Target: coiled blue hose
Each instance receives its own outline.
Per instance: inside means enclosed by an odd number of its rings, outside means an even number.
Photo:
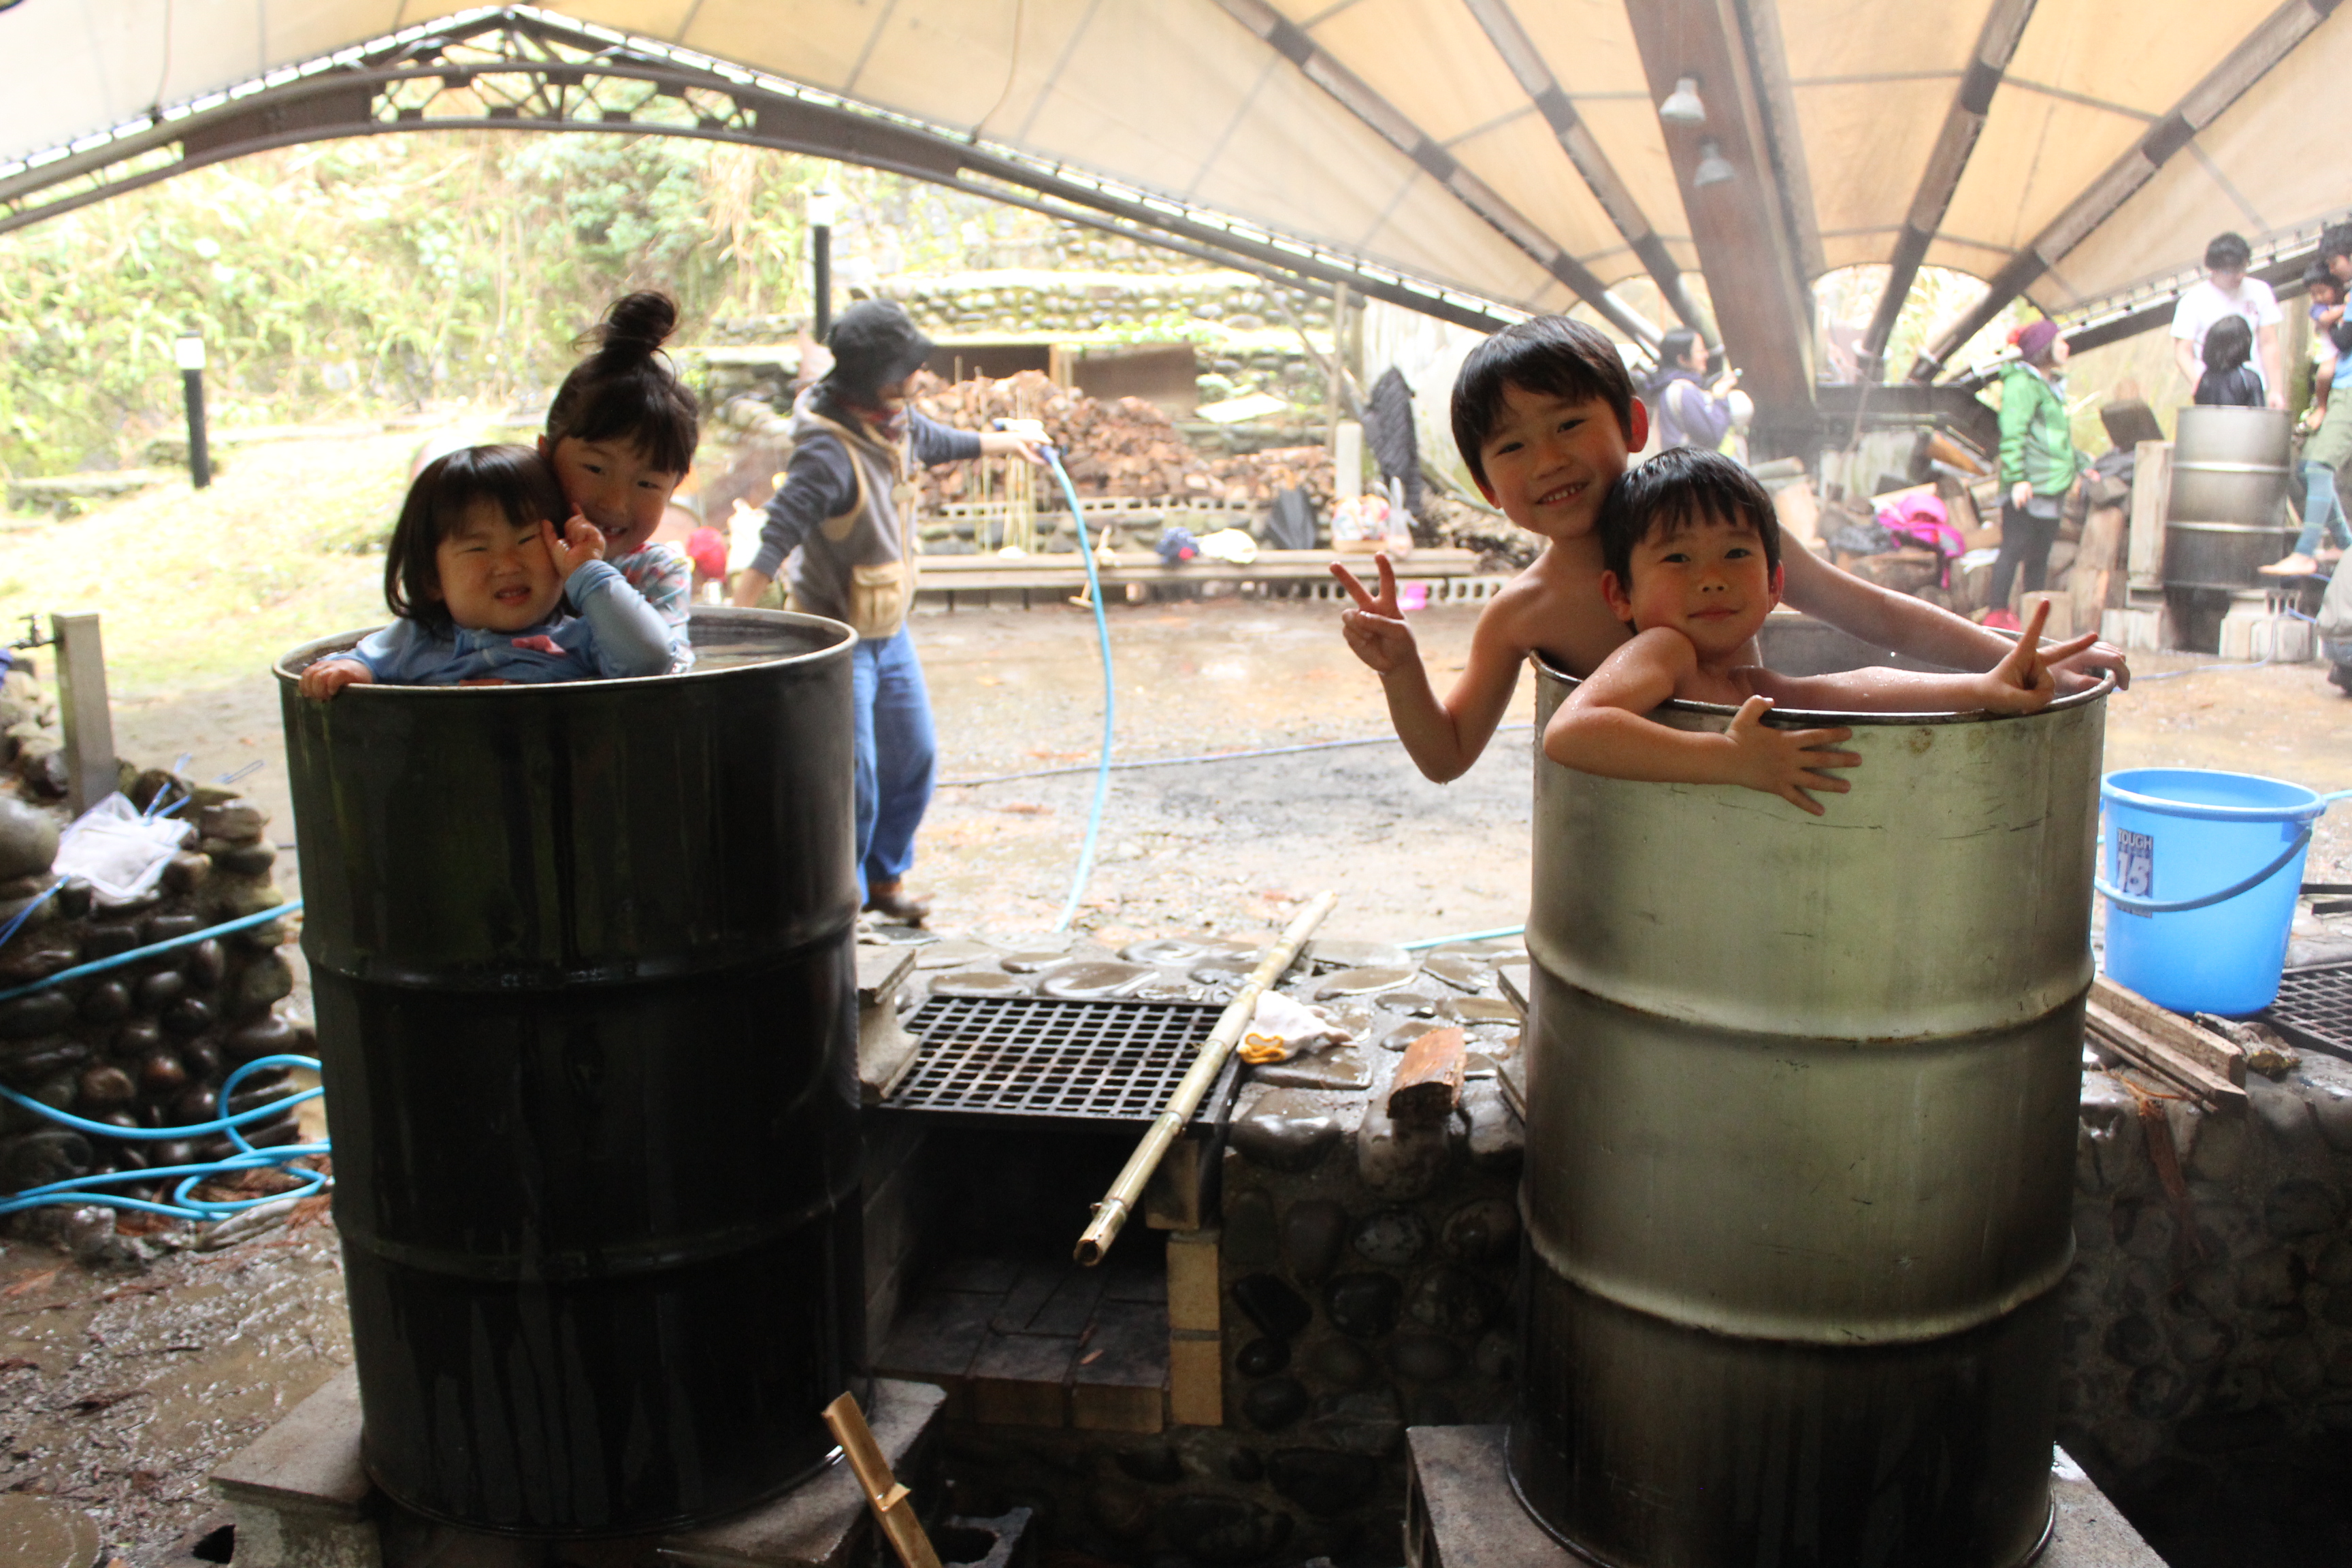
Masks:
[[[219,1219],[262,1203],[310,1195],[326,1186],[327,1176],[312,1169],[289,1173],[307,1179],[299,1188],[251,1199],[224,1203],[195,1199],[192,1191],[203,1182],[226,1173],[272,1166],[282,1168],[296,1159],[331,1152],[328,1141],[257,1149],[243,1133],[244,1124],[279,1116],[289,1109],[320,1096],[322,1089],[303,1090],[233,1115],[201,1123],[156,1129],[130,1129],[82,1118],[51,1107],[2,1085],[0,1097],[67,1129],[108,1139],[163,1142],[226,1132],[239,1152],[216,1161],[78,1177],[37,1186],[0,1198],[0,1215],[51,1205],[98,1205],[198,1221]],[[225,1105],[241,1081],[256,1070],[282,1066],[318,1070],[318,1059],[292,1053],[260,1057],[234,1069],[222,1083],[218,1099]],[[97,1190],[110,1185],[131,1185],[181,1176],[171,1203],[163,1203]]]
[[[289,1173],[307,1180],[296,1190],[221,1204],[194,1198],[193,1189],[215,1175],[268,1166],[284,1167],[296,1159],[331,1152],[328,1141],[257,1149],[240,1131],[245,1124],[275,1117],[323,1093],[317,1088],[272,1100],[244,1112],[200,1123],[156,1129],[126,1128],[74,1116],[0,1084],[0,1097],[58,1126],[96,1137],[138,1142],[163,1142],[226,1133],[239,1151],[218,1161],[78,1177],[0,1196],[0,1216],[44,1205],[92,1204],[196,1221],[217,1219],[263,1203],[310,1195],[326,1186],[326,1175],[308,1169]],[[299,900],[195,931],[70,968],[1,992],[0,1001],[7,1001],[278,919],[302,908]],[[281,1054],[261,1057],[233,1069],[218,1089],[218,1102],[226,1105],[239,1082],[257,1070],[279,1065],[318,1070],[319,1061],[307,1056]],[[168,1204],[99,1190],[110,1185],[133,1185],[176,1176],[182,1178]]]

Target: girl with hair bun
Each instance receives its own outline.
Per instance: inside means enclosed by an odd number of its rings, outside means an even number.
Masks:
[[[605,557],[658,613],[668,629],[673,671],[687,668],[694,660],[687,635],[693,563],[672,546],[650,542],[671,497],[692,466],[698,437],[698,407],[694,395],[680,383],[661,348],[677,325],[677,303],[663,293],[640,290],[614,301],[591,334],[599,346],[569,372],[551,405],[538,447],[554,471],[571,508],[604,534]]]

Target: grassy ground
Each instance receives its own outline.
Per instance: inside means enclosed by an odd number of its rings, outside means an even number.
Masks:
[[[0,612],[11,641],[22,637],[25,616],[95,610],[101,615],[111,693],[118,701],[142,702],[202,689],[263,668],[289,647],[329,632],[383,621],[381,552],[355,552],[355,547],[383,537],[396,511],[418,435],[410,431],[353,440],[282,442],[240,447],[207,489],[193,491],[184,479],[69,520],[11,514],[0,533]]]

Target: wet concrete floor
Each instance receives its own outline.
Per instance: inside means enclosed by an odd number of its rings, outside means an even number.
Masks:
[[[1325,935],[1402,941],[1518,924],[1526,909],[1530,735],[1505,731],[1468,776],[1444,787],[1423,781],[1391,740],[1379,681],[1346,650],[1329,602],[1224,600],[1117,607],[1110,616],[1118,674],[1117,755],[1133,761],[1368,738],[1382,743],[1116,773],[1100,837],[1102,864],[1087,887],[1076,922],[1109,942],[1197,932],[1240,938],[1272,929],[1321,888],[1342,893]],[[93,1273],[46,1245],[12,1239],[0,1249],[0,1490],[44,1496],[89,1517],[110,1552],[137,1568],[161,1563],[214,1512],[204,1475],[350,1359],[331,1222],[315,1215],[226,1252],[170,1254],[141,1273]],[[921,615],[915,623],[938,714],[942,779],[954,782],[1093,762],[1100,727],[1100,679],[1090,616],[1059,608]],[[2352,788],[2352,706],[2314,665],[2224,670],[2213,659],[2144,655],[2141,673],[2196,672],[2141,684],[2110,703],[2107,766],[2183,765],[2262,773],[2326,790]],[[933,897],[942,931],[1005,934],[1050,926],[1066,892],[1094,784],[1088,773],[942,788],[924,828],[912,885]],[[292,844],[275,689],[259,672],[225,687],[152,700],[131,694],[117,712],[118,749],[141,763],[168,763],[185,751],[200,778],[265,760],[244,788],[275,813],[272,837]],[[1465,656],[1476,607],[1438,606],[1415,618],[1424,652],[1442,688]],[[2308,876],[2339,881],[2352,864],[2352,815],[2321,823]],[[1507,724],[1532,721],[1532,682],[1523,679]]]

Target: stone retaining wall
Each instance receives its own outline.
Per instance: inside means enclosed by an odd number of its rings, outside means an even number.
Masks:
[[[2084,1072],[2076,1173],[2076,1265],[2065,1286],[2068,1339],[2060,1438],[2105,1488],[2130,1505],[2197,1491],[2233,1466],[2280,1462],[2278,1454],[2352,1441],[2352,1226],[2347,1226],[2347,1194],[2352,1192],[2352,1064],[2309,1053],[2278,1079],[2249,1074],[2245,1109],[2210,1112],[2165,1094],[2167,1086],[2120,1064]]]
[[[222,1114],[217,1089],[230,1069],[264,1055],[314,1050],[311,1031],[280,1016],[278,1005],[293,991],[294,973],[280,949],[290,934],[286,921],[269,921],[0,1004],[0,1081],[39,1102],[92,1121],[154,1130],[202,1122]],[[44,902],[0,949],[0,988],[12,987],[279,905],[266,812],[228,787],[200,785],[163,772],[122,765],[121,788],[135,806],[189,798],[173,816],[191,820],[191,836],[151,893],[129,904],[102,904],[86,883],[69,882]],[[225,1135],[158,1141],[103,1139],[60,1127],[12,1102],[0,1101],[0,1194],[93,1173],[140,1169],[223,1157],[234,1149]],[[14,916],[48,888],[64,809],[0,795],[0,923]],[[234,1113],[289,1094],[287,1068],[249,1075],[226,1110]],[[244,1129],[257,1146],[294,1142],[299,1136],[291,1111]],[[16,758],[46,784],[56,752],[23,736]],[[134,1196],[169,1195],[133,1186]]]

